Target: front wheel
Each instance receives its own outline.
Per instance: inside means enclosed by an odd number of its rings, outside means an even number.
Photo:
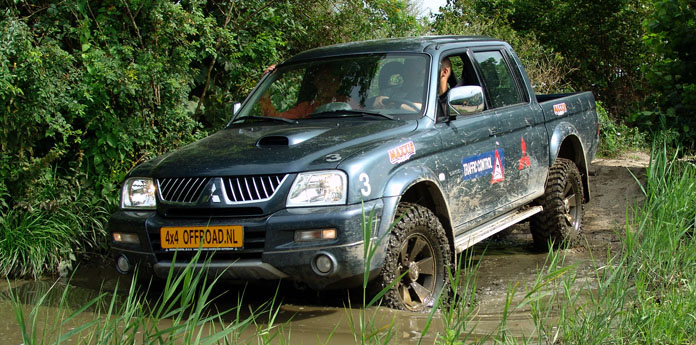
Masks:
[[[547,248],[550,241],[555,247],[563,244],[570,245],[575,245],[582,230],[583,207],[584,197],[581,175],[574,162],[568,159],[558,158],[550,168],[544,196],[542,196],[539,202],[545,210],[531,218],[530,227],[536,248]]]
[[[386,306],[396,309],[414,311],[424,311],[432,308],[439,295],[442,300],[446,300],[449,292],[449,284],[447,268],[451,266],[450,246],[444,229],[439,220],[429,209],[417,204],[402,203],[398,206],[396,215],[402,217],[394,227],[388,238],[388,244],[384,265],[376,281],[376,288],[383,289],[389,286],[395,280],[399,280],[383,295],[383,300]]]

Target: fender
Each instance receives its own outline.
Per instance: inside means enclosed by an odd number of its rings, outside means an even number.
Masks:
[[[383,196],[386,197],[391,197],[400,196],[411,186],[423,181],[429,181],[437,185],[440,192],[442,191],[442,187],[439,182],[436,174],[428,167],[423,164],[419,165],[412,164],[408,164],[397,169],[388,180],[384,187]]]
[[[573,124],[563,121],[555,127],[549,143],[550,148],[549,151],[550,158],[549,163],[549,167],[554,163],[557,158],[564,158],[572,160],[575,163],[581,174],[584,190],[584,198],[587,203],[590,199],[590,187],[588,179],[588,168],[586,152],[577,129]]]
[[[419,184],[427,183],[428,193],[432,198],[432,202],[435,204],[432,210],[440,219],[448,234],[448,236],[452,236],[452,231],[450,207],[442,187],[435,173],[425,164],[415,165],[417,164],[410,164],[395,171],[386,183],[383,194],[386,201],[390,199],[394,200],[394,210],[409,189]],[[385,216],[387,211],[387,202],[385,201]],[[394,215],[389,219],[394,219]]]

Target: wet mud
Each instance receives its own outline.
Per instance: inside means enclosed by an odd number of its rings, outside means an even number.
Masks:
[[[643,181],[649,157],[644,153],[628,153],[618,159],[598,159],[593,162],[590,175],[592,199],[585,207],[582,241],[577,247],[564,250],[565,265],[575,265],[579,284],[584,288],[592,285],[586,282],[592,279],[594,269],[621,247],[616,231],[623,231],[627,209],[641,202],[642,194],[636,179]],[[279,287],[272,283],[247,287],[228,285],[216,292],[219,296],[214,306],[219,310],[236,307],[238,295],[243,294],[246,309],[259,306],[277,292],[282,305],[275,321],[276,325],[285,324],[282,331],[292,344],[325,343],[336,344],[355,343],[355,338],[349,322],[349,314],[358,320],[360,298],[356,292],[344,291],[327,292],[319,294],[311,290],[302,290],[288,283],[282,283]],[[474,311],[468,322],[473,337],[485,338],[498,329],[509,289],[514,286],[520,291],[534,282],[547,260],[547,254],[534,249],[527,223],[520,223],[471,248],[468,254],[478,266]],[[65,303],[74,311],[103,291],[119,291],[122,295],[128,291],[130,279],[115,272],[111,262],[84,262],[70,278],[31,280],[0,280],[0,339],[2,344],[17,345],[22,344],[21,334],[8,293],[9,288],[21,303],[24,313],[28,314],[40,298],[48,293],[40,312],[39,322],[67,316],[59,314],[58,306],[64,286],[71,285]],[[376,315],[375,328],[385,329],[393,325],[393,344],[418,344],[421,332],[427,323],[428,315],[379,308],[367,310],[367,315]],[[529,314],[529,307],[511,310],[507,318],[508,335],[517,337],[534,335],[534,324]],[[440,314],[436,314],[432,326],[421,343],[434,343],[437,333],[444,332]],[[90,308],[70,323],[76,326],[93,320],[95,316]],[[255,336],[251,331],[242,338],[251,343],[257,343]]]

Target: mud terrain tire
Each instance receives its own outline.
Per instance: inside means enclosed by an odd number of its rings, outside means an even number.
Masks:
[[[396,217],[402,216],[388,236],[385,263],[375,282],[376,291],[381,291],[393,281],[403,275],[400,280],[389,289],[383,296],[384,305],[396,309],[412,311],[426,311],[431,309],[441,290],[442,292],[441,301],[446,301],[449,294],[449,282],[447,270],[451,265],[452,257],[448,240],[445,231],[438,218],[428,209],[420,205],[407,203],[400,203],[397,209]]]
[[[550,240],[555,248],[562,245],[572,246],[576,244],[582,231],[583,206],[584,198],[583,187],[580,173],[573,161],[566,159],[558,158],[550,169],[546,185],[545,194],[538,200],[545,210],[530,219],[530,228],[535,246],[540,249],[547,249]]]

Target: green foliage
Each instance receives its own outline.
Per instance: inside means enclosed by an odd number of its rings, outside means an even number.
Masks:
[[[657,61],[644,67],[645,77],[656,92],[649,100],[647,110],[633,114],[632,119],[646,128],[657,126],[662,129],[669,130],[679,133],[680,144],[687,148],[692,150],[696,149],[696,120],[693,116],[696,112],[696,7],[693,2],[682,0],[664,0],[655,2],[655,9],[652,13],[644,22],[646,32],[644,42],[652,54],[657,57]]]
[[[596,102],[596,108],[599,118],[601,131],[600,142],[600,147],[598,151],[599,155],[607,157],[615,157],[628,150],[642,150],[650,148],[646,146],[647,139],[647,135],[634,127],[629,127],[620,120],[614,120],[610,115],[601,102]]]
[[[0,136],[0,212],[4,235],[21,236],[13,233],[12,226],[19,226],[27,245],[2,253],[4,273],[34,275],[57,269],[56,263],[73,261],[71,255],[102,246],[104,217],[95,218],[99,225],[75,222],[73,218],[94,217],[94,212],[84,210],[112,210],[118,202],[120,184],[127,172],[139,163],[202,137],[230,120],[234,102],[242,100],[254,86],[265,67],[300,51],[320,45],[362,39],[414,34],[422,29],[408,0],[318,0],[295,2],[275,0],[257,1],[212,0],[156,1],[127,0],[94,2],[79,0],[57,2],[43,1],[5,1],[0,7],[0,110],[2,125]],[[33,227],[39,227],[52,237],[45,242],[46,250],[35,250],[31,245]],[[84,208],[70,207],[79,199]],[[63,224],[71,228],[69,234],[64,234]],[[30,266],[8,268],[10,264]]]
[[[78,257],[88,253],[103,251],[106,247],[104,224],[108,219],[108,211],[78,192],[72,199],[49,200],[49,205],[39,205],[40,209],[33,209],[29,204],[27,209],[16,208],[0,214],[0,275],[9,276],[26,276],[36,278],[45,272],[59,272],[64,275],[68,269],[72,269]]]
[[[640,66],[651,61],[651,57],[646,54],[647,50],[641,41],[643,30],[641,22],[651,11],[651,1],[645,0],[634,1],[624,0],[599,1],[585,0],[547,0],[509,1],[507,6],[512,8],[508,22],[516,32],[523,34],[534,33],[544,45],[561,54],[573,69],[568,77],[574,87],[580,90],[592,90],[600,101],[604,102],[611,113],[624,118],[636,102],[642,101],[646,92]]]
[[[537,38],[537,34],[533,32],[522,33],[513,29],[511,16],[513,9],[512,2],[505,0],[494,1],[474,0],[450,1],[435,18],[432,27],[434,32],[438,34],[471,35],[484,35],[507,41],[515,50],[522,62],[528,74],[537,93],[559,93],[571,91],[572,87],[568,81],[568,75],[572,70],[566,62],[563,56],[544,44]]]

